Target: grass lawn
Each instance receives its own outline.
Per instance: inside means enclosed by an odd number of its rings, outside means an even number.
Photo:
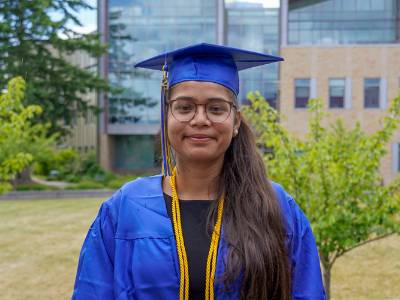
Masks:
[[[98,208],[102,200],[83,199],[79,200],[60,200],[0,201],[0,295],[2,300],[37,299],[70,299],[79,251],[88,228],[97,213]],[[359,248],[339,259],[333,270],[332,295],[334,300],[344,299],[349,300],[357,300],[370,299],[379,300],[400,299],[400,236],[393,236]]]

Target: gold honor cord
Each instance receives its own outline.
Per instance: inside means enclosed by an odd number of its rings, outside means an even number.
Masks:
[[[170,182],[172,193],[172,208],[173,226],[176,239],[180,271],[180,283],[179,300],[189,300],[189,272],[187,259],[182,230],[180,210],[178,196],[176,186],[176,168],[174,168],[170,178]],[[205,300],[214,300],[214,284],[215,276],[218,245],[222,221],[224,198],[221,196],[218,206],[217,220],[212,234],[209,252],[207,259],[206,272]]]

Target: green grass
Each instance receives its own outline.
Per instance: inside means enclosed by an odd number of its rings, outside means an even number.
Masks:
[[[78,200],[44,200],[22,201],[0,201],[0,295],[1,300],[44,299],[69,299],[72,291],[79,251],[87,231],[98,210],[101,200],[85,199]],[[332,295],[334,300],[344,299],[349,300],[377,300],[400,299],[400,236],[393,236],[361,247],[339,259],[333,269]]]
[[[76,269],[77,259],[85,234],[97,212],[101,200],[85,199],[79,200],[54,200],[32,201],[6,201],[0,202],[0,293],[2,300],[37,299],[70,299]]]
[[[385,300],[400,300],[400,235],[385,238],[357,248],[338,259],[333,268],[332,280],[333,285],[332,294],[332,299],[360,300],[364,299]]]

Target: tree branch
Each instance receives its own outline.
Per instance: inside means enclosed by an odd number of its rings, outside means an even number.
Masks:
[[[354,246],[349,248],[338,254],[337,254],[335,259],[345,254],[346,253],[351,251],[354,250],[354,249],[369,243],[375,241],[385,238],[394,234],[395,234],[393,231],[392,233],[388,233],[381,236],[376,237],[369,240],[364,241]],[[333,264],[334,260],[332,263]]]

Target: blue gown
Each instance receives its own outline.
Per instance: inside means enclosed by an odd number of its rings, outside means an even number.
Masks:
[[[135,180],[126,184],[107,201],[103,203],[97,216],[90,228],[85,240],[81,251],[72,299],[76,300],[105,299],[117,299],[160,300],[179,299],[179,266],[173,229],[167,213],[163,196],[161,175],[156,175]],[[322,281],[318,253],[313,235],[308,220],[290,195],[286,193],[280,185],[272,183],[277,194],[286,220],[287,234],[287,243],[289,248],[292,267],[292,298],[298,300],[314,299],[319,300],[326,299]],[[228,292],[224,291],[222,286],[217,280],[214,287],[216,300],[238,299],[241,281],[239,277],[233,284],[233,288]],[[224,257],[227,251],[227,244],[223,239],[223,227],[218,248],[216,278],[224,272]]]

